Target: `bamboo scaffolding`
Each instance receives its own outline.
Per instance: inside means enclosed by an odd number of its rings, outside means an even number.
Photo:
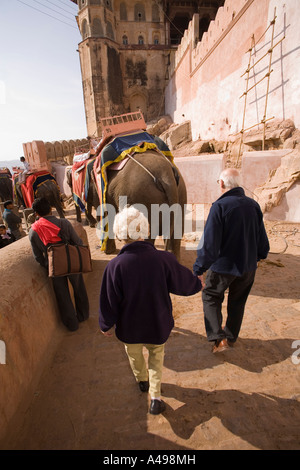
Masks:
[[[256,44],[254,36],[253,34],[251,38],[251,48],[246,52],[249,52],[249,58],[248,65],[245,71],[241,76],[242,79],[246,74],[246,85],[245,92],[240,97],[240,99],[244,97],[244,105],[242,123],[242,128],[236,135],[241,135],[241,138],[238,155],[235,167],[239,165],[244,139],[244,133],[249,130],[259,125],[263,124],[262,146],[262,150],[265,150],[266,123],[275,117],[267,118],[268,99],[270,87],[270,77],[273,71],[272,67],[273,50],[285,39],[285,35],[274,45],[274,38],[276,18],[276,7],[274,10],[274,16],[268,27],[262,35]],[[244,129],[245,123],[248,94],[262,82],[265,80],[267,79],[265,104],[263,117],[260,122]],[[252,51],[270,28],[272,28],[271,45],[267,52],[263,55],[251,65]],[[269,58],[268,71],[263,78],[256,82],[253,86],[249,87],[250,73],[267,55]]]

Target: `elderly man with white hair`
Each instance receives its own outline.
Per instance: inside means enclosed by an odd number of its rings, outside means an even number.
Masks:
[[[197,249],[197,258],[193,266],[194,273],[203,281],[203,274],[207,271],[202,297],[203,303],[205,324],[208,341],[214,342],[213,352],[217,353],[226,350],[236,342],[241,328],[246,302],[254,281],[258,261],[267,257],[269,250],[269,244],[263,221],[263,216],[259,205],[252,198],[246,197],[243,189],[239,183],[239,171],[233,168],[228,168],[222,172],[217,182],[222,194],[213,204],[209,213],[202,238]],[[222,328],[222,305],[224,298],[224,293],[228,287],[227,316],[226,325]]]
[[[172,305],[169,293],[185,296],[194,295],[202,289],[201,281],[189,269],[181,265],[172,253],[156,249],[153,244],[146,240],[149,234],[149,226],[147,218],[133,206],[124,209],[116,215],[114,225],[114,232],[117,238],[125,243],[117,256],[109,262],[104,272],[100,294],[100,303],[99,322],[101,330],[106,336],[112,336],[110,329],[115,325],[115,332],[118,339],[125,343],[125,349],[134,375],[142,392],[149,392],[151,399],[149,413],[158,414],[164,411],[165,405],[161,398],[161,383],[164,355],[164,346],[174,325],[172,313]],[[149,351],[147,368],[143,353],[143,346]]]

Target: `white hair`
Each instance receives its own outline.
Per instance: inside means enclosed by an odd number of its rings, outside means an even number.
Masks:
[[[125,241],[130,240],[146,239],[149,235],[149,224],[148,220],[143,213],[138,210],[133,206],[126,206],[122,211],[118,213],[115,217],[113,228],[114,234],[116,235],[117,239]]]
[[[224,183],[225,188],[230,189],[241,186],[240,185],[239,178],[240,176],[238,170],[232,168],[228,168],[228,169],[223,170],[220,175],[219,179],[223,181]]]

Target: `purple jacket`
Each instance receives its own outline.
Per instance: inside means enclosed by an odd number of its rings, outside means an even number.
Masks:
[[[125,343],[162,344],[166,342],[174,325],[172,313],[172,305],[169,293],[184,296],[194,295],[202,289],[201,281],[190,270],[179,263],[174,255],[168,252],[157,250],[150,242],[142,241],[137,241],[123,247],[117,257],[110,261],[104,272],[100,295],[100,307],[99,324],[102,331],[107,331],[115,325],[115,330],[117,338]]]

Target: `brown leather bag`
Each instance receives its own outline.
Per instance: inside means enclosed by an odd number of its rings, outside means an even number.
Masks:
[[[88,246],[80,245],[72,245],[68,243],[59,243],[48,246],[47,250],[48,258],[48,273],[49,277],[59,277],[72,274],[87,273],[92,271],[92,264],[90,251]]]

